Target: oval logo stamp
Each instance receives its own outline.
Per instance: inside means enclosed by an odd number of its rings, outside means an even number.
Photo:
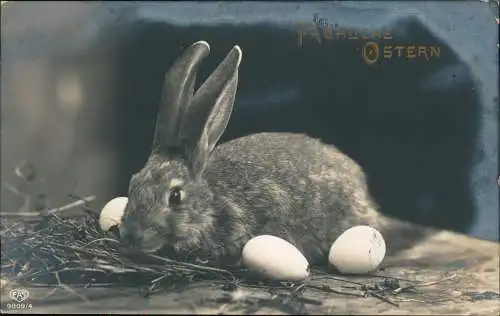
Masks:
[[[13,300],[19,303],[23,302],[24,301],[29,298],[29,292],[27,289],[23,288],[17,288],[9,291],[9,297]]]

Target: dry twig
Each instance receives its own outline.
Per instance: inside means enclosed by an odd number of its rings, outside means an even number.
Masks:
[[[40,212],[35,211],[27,212],[0,212],[0,216],[5,217],[41,217],[64,211],[78,207],[82,206],[96,199],[94,195],[83,198],[76,201],[60,207]]]

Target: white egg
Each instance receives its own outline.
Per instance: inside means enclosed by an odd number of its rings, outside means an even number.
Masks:
[[[119,226],[121,220],[123,216],[126,206],[128,202],[128,197],[118,197],[109,201],[103,208],[100,213],[99,222],[100,226],[103,231],[107,231],[114,226]]]
[[[309,263],[302,253],[294,246],[290,243],[278,237],[270,235],[260,235],[249,240],[244,247],[242,253],[242,263],[248,268],[253,271],[261,274],[271,279],[285,281],[301,281],[305,279],[309,276]]]
[[[329,262],[340,272],[346,274],[365,274],[378,268],[384,258],[386,251],[386,247],[384,239],[381,233],[377,230],[368,226],[361,225],[352,227],[343,233],[335,240],[330,249],[329,256]]]

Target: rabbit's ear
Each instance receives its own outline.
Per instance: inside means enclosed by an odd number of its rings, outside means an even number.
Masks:
[[[227,126],[231,116],[237,88],[239,67],[242,57],[242,52],[240,46],[234,46],[225,58],[196,92],[189,106],[187,115],[186,124],[182,129],[182,133],[189,139],[196,139],[196,143],[193,143],[191,161],[194,173],[200,175],[208,159],[210,154],[223,134]]]
[[[197,69],[202,59],[208,55],[210,50],[209,44],[204,41],[200,41],[191,45],[184,53],[171,67],[166,74],[158,113],[156,121],[155,128],[152,151],[154,153],[160,151],[168,151],[168,148],[180,146],[179,134],[185,112],[193,95]]]

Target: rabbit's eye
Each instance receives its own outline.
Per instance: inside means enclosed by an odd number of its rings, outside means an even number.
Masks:
[[[172,188],[169,194],[168,201],[169,205],[178,205],[182,202],[184,195],[184,193],[182,189],[178,187],[173,187],[175,188]]]

